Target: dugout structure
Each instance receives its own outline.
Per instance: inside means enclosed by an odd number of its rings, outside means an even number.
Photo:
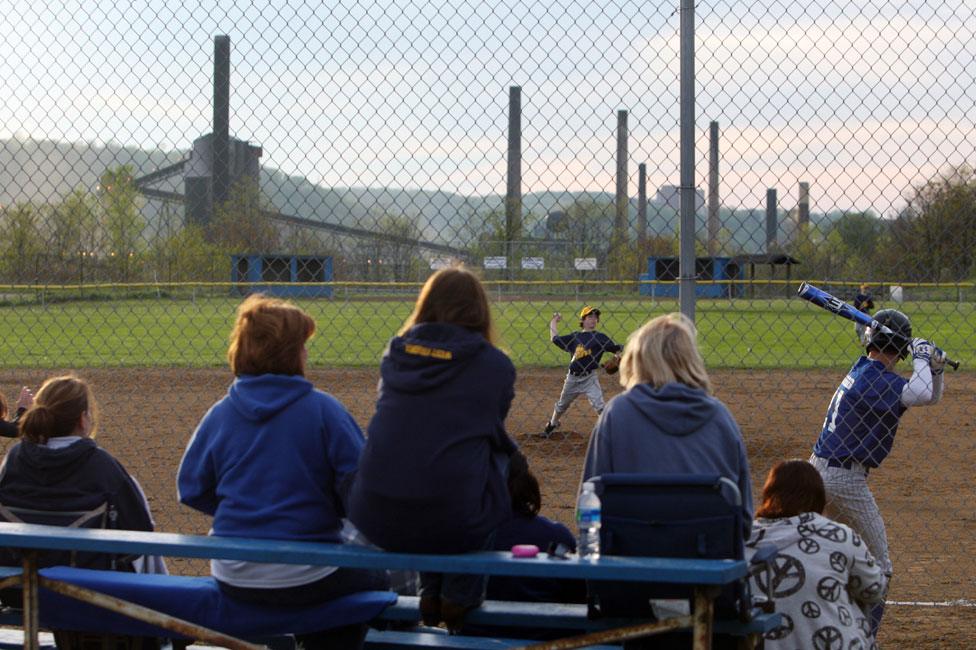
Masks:
[[[772,297],[777,291],[773,286],[782,285],[779,289],[784,297],[790,298],[795,292],[791,285],[792,281],[792,267],[801,263],[798,259],[786,254],[777,253],[775,254],[758,254],[737,256],[731,259],[745,272],[748,268],[746,275],[749,282],[749,298],[755,298],[757,285],[762,285],[764,281],[767,281],[768,288],[764,291],[765,297]],[[779,274],[777,270],[780,266],[784,269],[783,274],[783,281],[779,282]],[[757,268],[766,270],[765,274],[757,275]]]
[[[334,290],[333,286],[320,284],[333,281],[333,258],[329,256],[305,256],[278,254],[244,254],[231,256],[231,279],[234,284],[234,292],[238,295],[246,295],[259,292],[280,297],[319,297],[332,298]]]
[[[743,297],[745,287],[732,281],[744,279],[744,267],[736,258],[708,256],[696,258],[695,269],[696,280],[703,283],[696,285],[696,298],[724,298]],[[647,258],[647,272],[640,275],[639,294],[652,297],[679,297],[679,257],[651,257]]]

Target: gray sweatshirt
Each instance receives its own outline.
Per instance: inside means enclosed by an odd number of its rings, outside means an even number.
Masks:
[[[749,469],[744,445],[738,425],[724,404],[704,391],[678,383],[669,383],[657,390],[647,384],[638,385],[610,400],[593,430],[584,464],[583,481],[602,474],[617,473],[683,474],[719,474],[737,483],[742,496],[746,523],[752,520],[753,506]]]

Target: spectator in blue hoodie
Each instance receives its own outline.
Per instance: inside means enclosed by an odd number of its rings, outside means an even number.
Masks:
[[[314,387],[304,376],[307,359],[306,343],[316,330],[313,319],[295,305],[260,295],[251,295],[239,306],[227,356],[235,379],[227,393],[202,419],[187,447],[178,472],[179,499],[183,503],[213,517],[212,535],[338,543],[350,484],[364,444],[363,432],[338,400]],[[210,569],[224,594],[243,601],[272,606],[304,606],[324,602],[353,592],[387,588],[383,572],[320,566],[213,560]],[[365,625],[352,625],[296,637],[306,648],[360,648],[366,632]]]
[[[381,378],[375,413],[368,427],[368,438],[350,498],[350,519],[371,542],[389,551],[428,553],[458,553],[491,548],[497,526],[511,517],[511,506],[506,484],[508,458],[517,448],[503,426],[514,396],[515,369],[509,358],[499,349],[486,294],[479,278],[464,268],[440,269],[427,280],[410,315],[396,337],[391,340],[381,362]],[[459,629],[465,613],[483,601],[487,577],[421,573],[421,613],[426,625],[435,625],[444,620],[451,632]]]
[[[592,434],[584,463],[583,480],[608,473],[716,474],[729,478],[739,486],[745,508],[743,537],[748,537],[753,513],[750,477],[745,448],[738,425],[724,404],[712,395],[710,380],[695,341],[696,333],[693,323],[680,313],[656,317],[631,334],[625,346],[620,367],[620,383],[626,390],[611,400],[599,419]]]

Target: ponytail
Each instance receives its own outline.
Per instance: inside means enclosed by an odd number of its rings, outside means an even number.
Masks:
[[[78,377],[68,375],[47,379],[39,390],[30,409],[25,412],[19,422],[20,435],[26,440],[38,444],[44,444],[51,438],[71,435],[77,431],[81,419],[84,414],[96,410],[89,385]]]
[[[41,405],[37,405],[27,411],[21,418],[18,423],[21,437],[26,440],[38,444],[45,444],[49,437],[55,437],[60,434],[54,433],[56,422],[54,415],[48,407]]]

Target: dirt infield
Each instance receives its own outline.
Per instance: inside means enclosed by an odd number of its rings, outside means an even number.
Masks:
[[[976,374],[949,375],[946,396],[936,409],[911,409],[903,419],[893,453],[881,470],[871,473],[870,482],[888,527],[895,572],[890,598],[897,602],[926,602],[940,605],[893,605],[886,616],[881,639],[883,647],[942,648],[976,647],[976,608],[953,601],[976,602],[976,500],[974,494]],[[159,530],[206,533],[208,520],[175,503],[175,474],[183,449],[201,415],[224,393],[231,378],[227,370],[145,369],[99,369],[80,372],[93,383],[100,408],[98,442],[115,454],[142,484],[150,500]],[[717,394],[728,405],[742,428],[749,453],[756,493],[768,468],[778,459],[808,456],[829,399],[843,373],[835,371],[740,371],[712,372]],[[540,432],[561,386],[562,370],[521,369],[508,428],[525,450],[544,487],[544,514],[569,524],[582,460],[594,416],[583,400],[577,402],[563,421],[565,429],[546,441],[533,434]],[[314,371],[311,376],[316,385],[341,400],[365,429],[372,412],[378,375],[375,369],[354,370]],[[0,391],[13,401],[20,385],[37,386],[50,372],[8,370],[0,372]],[[200,564],[174,563],[173,570],[187,572],[206,571]],[[620,389],[606,377],[602,379],[608,397]]]

